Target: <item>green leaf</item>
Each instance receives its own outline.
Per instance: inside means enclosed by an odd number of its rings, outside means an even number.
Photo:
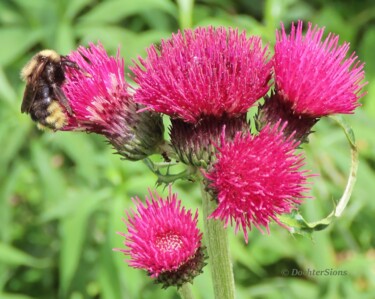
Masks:
[[[65,0],[66,5],[67,9],[66,7],[64,18],[70,20],[77,16],[79,13],[81,11],[87,6],[93,2],[95,1],[91,0],[77,0],[73,1],[69,0]]]
[[[159,42],[161,38],[168,37],[169,33],[162,31],[153,30],[140,33],[136,33],[118,26],[110,26],[104,25],[100,26],[88,25],[82,25],[77,29],[76,33],[78,37],[82,38],[82,43],[86,44],[91,41],[94,42],[100,41],[105,47],[108,53],[115,53],[120,46],[121,54],[125,59],[125,63],[130,63],[132,58],[136,58],[137,56],[145,54],[145,48],[149,46],[152,43]]]
[[[43,29],[33,30],[28,29],[30,28],[18,27],[13,27],[9,28],[0,28],[0,41],[6,41],[6,46],[4,43],[0,48],[0,66],[6,66],[12,63],[16,59],[20,57],[39,40],[43,37],[44,31]]]
[[[31,147],[32,155],[32,161],[34,166],[38,173],[39,178],[38,178],[42,185],[42,189],[45,200],[47,198],[46,205],[52,205],[60,200],[64,200],[67,188],[67,184],[66,179],[57,167],[54,167],[53,163],[52,154],[48,150],[48,146],[44,147],[40,140],[35,139],[37,140],[33,140]]]
[[[14,104],[14,101],[15,103],[17,99],[17,95],[15,91],[13,86],[10,84],[9,80],[6,75],[3,68],[0,67],[0,101],[5,101],[9,104]]]
[[[0,2],[0,22],[3,26],[6,25],[6,26],[13,25],[17,24],[22,23],[23,19],[22,15],[16,10],[11,8],[10,5],[4,2]]]
[[[314,222],[309,223],[296,211],[291,212],[293,213],[281,215],[278,218],[281,222],[287,225],[291,229],[291,233],[299,234],[305,236],[310,237],[314,231],[319,231],[324,229],[329,226],[329,225],[333,220],[333,216],[329,216],[321,220]]]
[[[116,254],[111,247],[112,243],[107,240],[102,243],[100,254],[100,262],[99,279],[101,286],[103,299],[123,298],[121,290],[121,284],[126,282],[120,282],[117,268],[114,259],[114,255]],[[111,239],[111,235],[114,235],[116,233],[113,231],[108,231],[107,236]]]
[[[165,0],[145,0],[141,1],[137,0],[127,0],[126,3],[122,0],[116,0],[112,1],[106,1],[102,2],[97,5],[80,19],[81,25],[89,23],[98,25],[99,23],[112,24],[118,22],[127,17],[141,12],[145,10],[153,10],[158,9],[164,11],[168,13],[172,16],[177,16],[177,10],[175,6],[172,2]]]
[[[20,294],[1,293],[0,294],[0,298],[3,299],[35,299],[35,297],[32,297]]]
[[[342,15],[335,5],[331,4],[323,7],[318,13],[314,15],[311,21],[315,24],[325,25],[330,31],[340,35],[340,41],[344,41],[353,40],[353,38],[357,33],[358,29],[356,25],[352,22],[348,24],[348,20],[344,19]]]
[[[7,167],[15,157],[18,157],[19,152],[25,144],[29,130],[29,128],[21,125],[17,125],[11,122],[3,125],[0,129],[0,136],[2,141],[7,147],[2,148],[0,158],[0,165],[2,166],[0,169],[0,178],[7,172]],[[12,134],[8,134],[8,132],[12,132]]]
[[[50,140],[51,144],[56,147],[61,151],[74,162],[77,174],[83,178],[87,182],[91,185],[97,183],[99,175],[98,162],[99,158],[95,149],[93,136],[85,133],[81,133],[59,132],[57,138]]]
[[[88,233],[88,222],[91,215],[95,211],[102,200],[108,197],[108,192],[105,191],[92,193],[86,190],[85,195],[83,192],[79,193],[79,197],[76,196],[76,210],[60,221],[60,232],[62,239],[60,261],[59,260],[60,278],[61,287],[60,291],[63,298],[67,297],[69,287],[74,277],[75,272],[79,264],[85,238]]]
[[[373,27],[370,27],[363,33],[364,35],[361,40],[361,46],[359,52],[361,60],[366,62],[365,66],[366,76],[370,83],[375,81],[369,79],[375,77],[375,71],[373,66],[375,65],[374,49],[375,39],[375,26],[371,26]]]
[[[374,120],[375,120],[375,100],[374,102],[375,94],[375,73],[373,77],[372,77],[368,75],[367,76],[369,83],[367,86],[368,95],[365,97],[364,109],[367,114],[372,118],[371,121]],[[372,127],[370,127],[370,128],[366,126],[365,129],[370,130],[371,130]],[[371,135],[374,136],[374,134]]]
[[[375,127],[375,105],[372,105],[372,103],[367,103],[374,108],[371,112],[367,109],[367,112],[360,108],[353,117],[351,122],[353,130],[356,132],[356,144],[361,157],[362,158],[372,159],[375,151],[375,136],[373,128]],[[370,84],[372,85],[371,89],[373,89],[375,96],[375,84]],[[365,108],[369,108],[367,104]]]
[[[43,268],[47,267],[48,264],[46,260],[38,259],[12,246],[4,243],[0,242],[0,262],[1,262],[8,265],[18,266],[22,265],[27,266],[38,268]]]
[[[131,203],[130,198],[126,198],[124,194],[127,189],[126,185],[121,185],[116,192],[112,200],[112,207],[108,209],[108,217],[109,221],[108,228],[108,239],[107,241],[111,248],[124,248],[123,242],[124,238],[116,233],[119,232],[126,232],[126,227],[121,219],[126,217],[124,211]],[[120,284],[122,295],[128,294],[129,298],[137,298],[142,290],[142,287],[145,275],[141,271],[129,267],[124,261],[125,256],[121,253],[112,251],[107,253],[111,258],[113,265],[116,269],[116,273],[118,273],[118,277]],[[108,271],[111,266],[103,265],[106,268],[100,271]],[[116,288],[117,282],[113,282],[111,287]],[[117,298],[123,298],[123,296]]]
[[[54,48],[56,48],[59,53],[68,54],[71,50],[75,49],[74,31],[69,22],[65,21],[59,24],[58,29],[56,35],[55,45]]]
[[[11,168],[6,167],[6,174],[0,181],[0,239],[5,243],[10,243],[12,240],[12,234],[14,226],[13,221],[14,208],[11,204],[9,199],[11,198],[17,186],[18,186],[21,174],[24,172],[25,165],[20,161],[14,161],[14,162]],[[1,172],[0,175],[1,178]]]

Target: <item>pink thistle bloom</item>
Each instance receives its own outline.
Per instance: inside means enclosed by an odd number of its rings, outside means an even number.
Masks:
[[[82,46],[68,55],[68,59],[76,63],[83,71],[76,70],[71,68],[67,68],[66,81],[63,86],[64,92],[69,100],[74,115],[69,117],[69,124],[63,129],[68,130],[75,130],[80,129],[103,134],[119,134],[123,131],[124,119],[131,97],[128,91],[129,86],[124,78],[124,62],[119,53],[114,57],[109,57],[101,44],[97,45],[90,43],[88,49]]]
[[[156,46],[152,46],[147,50],[148,56],[147,60],[140,59],[140,64],[132,68],[135,75],[135,80],[139,85],[134,97],[136,102],[143,104],[149,109],[192,123],[197,123],[203,116],[212,116],[220,118],[224,115],[235,117],[245,113],[257,100],[266,94],[269,89],[269,82],[271,75],[271,64],[268,60],[268,47],[262,48],[261,38],[254,36],[247,38],[245,32],[239,33],[238,30],[208,27],[189,30],[172,35],[171,39],[162,41],[159,51]]]
[[[150,198],[146,197],[146,204],[142,203],[138,197],[133,200],[137,207],[137,213],[133,211],[127,214],[128,221],[124,220],[128,228],[128,234],[119,233],[126,238],[124,244],[129,248],[118,250],[131,257],[127,264],[133,267],[147,270],[150,275],[155,278],[167,272],[177,272],[186,264],[195,257],[201,246],[202,235],[197,227],[198,216],[198,212],[193,216],[190,210],[188,211],[181,207],[181,201],[177,199],[177,194],[172,194],[170,188],[169,195],[166,199],[161,198],[157,193],[153,194],[150,190]]]
[[[287,35],[283,23],[281,31],[277,31],[274,60],[275,81],[277,93],[282,96],[283,100],[291,105],[296,114],[302,114],[317,118],[330,114],[341,113],[347,114],[352,113],[356,107],[360,105],[357,101],[366,93],[360,93],[365,83],[361,83],[364,78],[364,64],[357,60],[355,53],[346,58],[349,48],[349,42],[338,46],[339,36],[330,33],[326,39],[322,40],[324,28],[313,27],[309,22],[307,32],[304,36],[302,32],[303,23],[299,21],[296,29],[293,23],[289,36]]]
[[[306,182],[305,171],[298,170],[305,164],[301,154],[295,154],[294,150],[298,144],[290,138],[286,140],[282,132],[284,125],[280,128],[278,124],[272,128],[267,125],[257,136],[238,133],[233,141],[227,142],[223,135],[221,146],[218,150],[217,160],[212,169],[206,176],[215,194],[217,194],[218,206],[210,217],[224,221],[226,227],[234,221],[236,234],[241,227],[244,232],[246,243],[248,239],[247,229],[251,230],[253,225],[262,231],[261,225],[269,232],[269,223],[272,219],[280,225],[285,226],[278,220],[277,216],[286,213],[290,213],[304,197],[303,193],[308,190],[305,186]]]
[[[77,64],[81,70],[73,68],[66,68],[66,80],[63,86],[63,90],[68,99],[73,112],[72,116],[67,114],[68,124],[61,129],[66,131],[75,130],[83,130],[104,135],[120,154],[130,160],[140,160],[155,152],[155,148],[163,141],[163,124],[160,116],[150,112],[138,113],[139,105],[134,102],[129,92],[129,86],[124,77],[124,62],[118,50],[116,57],[109,56],[101,44],[95,45],[90,43],[88,48],[80,46],[77,50],[69,54],[67,58]]]

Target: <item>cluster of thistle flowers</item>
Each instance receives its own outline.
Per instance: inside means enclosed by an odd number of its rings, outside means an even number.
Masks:
[[[92,76],[86,76],[76,69],[67,70],[67,80],[63,87],[74,112],[73,116],[68,115],[69,123],[63,130],[84,130],[104,135],[122,157],[132,160],[139,160],[155,153],[162,153],[164,147],[162,113],[171,117],[170,145],[180,162],[201,169],[207,188],[217,202],[217,208],[209,217],[223,221],[224,227],[234,223],[235,231],[243,230],[246,242],[252,226],[268,232],[271,221],[281,224],[277,216],[293,211],[306,196],[308,173],[300,168],[304,165],[303,152],[297,153],[296,148],[307,139],[312,127],[321,117],[337,113],[350,114],[359,104],[364,76],[363,66],[354,54],[348,57],[349,43],[338,44],[339,37],[332,34],[323,39],[324,28],[309,25],[304,35],[301,21],[287,33],[283,26],[276,34],[276,41],[272,58],[267,47],[263,45],[260,37],[250,36],[230,28],[199,28],[174,34],[158,46],[148,47],[147,58],[137,61],[132,68],[138,88],[130,88],[124,78],[124,63],[119,54],[115,57],[109,57],[101,45],[90,44],[88,49],[81,47],[68,56]],[[171,190],[165,200],[152,191],[144,204],[137,198],[133,200],[137,211],[129,211],[125,222],[128,232],[124,234],[126,249],[119,249],[129,257],[129,266],[143,269],[166,286],[181,285],[200,273],[205,263],[202,235],[197,227],[197,211],[194,215],[181,206],[181,202]],[[246,117],[247,111],[262,99],[254,121],[258,132],[252,132]]]

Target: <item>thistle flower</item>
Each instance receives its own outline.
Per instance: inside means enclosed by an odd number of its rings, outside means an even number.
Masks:
[[[262,232],[262,225],[269,233],[269,223],[273,220],[282,226],[277,216],[286,213],[290,213],[304,197],[303,193],[307,191],[305,171],[299,170],[303,163],[303,156],[294,152],[298,143],[284,138],[281,132],[284,126],[267,126],[256,136],[250,134],[246,135],[238,133],[232,142],[227,142],[223,140],[217,156],[217,160],[210,172],[206,174],[210,187],[217,196],[218,206],[210,217],[224,221],[225,225],[235,223],[235,232],[242,228],[247,243],[248,235],[247,230],[251,230],[252,224]]]
[[[312,27],[312,23],[308,23],[308,29],[304,37],[302,33],[303,22],[299,20],[297,28],[292,24],[290,36],[286,34],[284,26],[276,34],[274,64],[276,87],[278,93],[283,96],[284,101],[292,103],[292,109],[299,114],[307,114],[314,117],[319,117],[331,114],[340,113],[346,114],[353,113],[354,109],[359,105],[358,100],[365,94],[360,92],[365,84],[361,83],[364,78],[363,63],[357,60],[357,56],[353,52],[348,59],[346,56],[349,50],[349,43],[345,42],[339,46],[339,36],[329,33],[327,38],[322,41],[324,28]]]
[[[190,210],[188,211],[181,207],[181,201],[177,199],[177,194],[173,194],[169,188],[169,196],[165,199],[161,198],[157,193],[154,194],[150,192],[150,198],[146,197],[146,202],[144,205],[138,197],[133,200],[137,207],[137,212],[131,211],[127,215],[128,220],[123,220],[128,228],[128,234],[119,233],[126,238],[124,243],[129,249],[118,249],[130,258],[127,263],[132,267],[146,270],[152,278],[157,278],[157,282],[163,283],[165,288],[171,285],[180,286],[186,282],[190,282],[194,277],[201,273],[204,265],[204,256],[201,244],[202,235],[197,227],[198,215],[197,210],[193,217]]]
[[[134,102],[129,92],[129,86],[124,78],[124,62],[119,53],[113,58],[108,55],[101,44],[95,45],[91,43],[88,48],[80,47],[69,55],[68,59],[76,63],[82,70],[68,68],[66,72],[66,81],[63,86],[64,92],[69,100],[70,105],[73,111],[73,115],[68,115],[68,124],[61,130],[83,130],[104,135],[120,154],[126,158],[132,160],[142,159],[153,153],[163,139],[163,127],[161,117],[155,113],[147,112],[141,113],[137,112],[141,107]]]
[[[288,36],[282,23],[282,31],[277,31],[276,36],[275,54],[273,59],[275,82],[275,93],[266,99],[264,105],[260,107],[258,122],[263,126],[269,123],[277,123],[281,119],[288,122],[288,133],[296,131],[295,138],[304,142],[313,127],[320,117],[338,113],[348,114],[353,112],[356,107],[360,105],[358,101],[365,93],[361,92],[364,85],[364,64],[359,62],[354,52],[346,59],[349,48],[349,43],[339,44],[339,36],[329,33],[327,37],[323,39],[324,28],[319,28],[309,23],[307,33],[303,35],[303,22],[299,21],[297,27],[293,23]]]
[[[148,57],[132,68],[135,75],[135,80],[139,85],[134,97],[136,102],[143,104],[150,110],[166,114],[190,123],[196,123],[206,116],[221,118],[222,116],[235,117],[243,114],[260,98],[266,94],[269,88],[271,65],[268,61],[268,47],[262,47],[261,38],[254,36],[247,38],[245,32],[240,33],[234,29],[208,27],[191,30],[186,30],[173,35],[171,39],[162,41],[159,51],[154,45],[147,50]]]

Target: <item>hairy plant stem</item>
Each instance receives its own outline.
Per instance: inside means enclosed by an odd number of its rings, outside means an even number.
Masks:
[[[191,28],[193,25],[193,16],[194,0],[177,0],[177,2],[179,10],[179,24],[181,29]]]
[[[351,149],[351,167],[346,186],[344,192],[337,205],[335,209],[332,213],[336,217],[340,217],[347,205],[352,194],[356,180],[359,160],[358,159],[358,151],[356,146],[354,133],[343,117],[333,116],[335,117],[330,117],[339,124],[343,130]]]
[[[359,163],[358,156],[358,150],[356,145],[354,133],[349,125],[342,116],[330,116],[330,118],[337,122],[337,123],[342,129],[346,137],[350,147],[351,153],[351,166],[345,189],[342,195],[337,204],[329,215],[326,217],[317,221],[311,222],[307,222],[301,215],[297,214],[285,214],[278,217],[281,222],[285,223],[289,227],[293,228],[294,232],[305,234],[307,233],[310,234],[314,231],[319,231],[324,229],[329,226],[332,221],[336,218],[339,218],[343,213],[349,201],[353,191],[355,184],[357,176],[358,164]]]
[[[207,218],[214,210],[217,206],[215,201],[211,198],[210,194],[206,192],[202,177],[200,182],[202,197],[205,237],[209,258],[209,264],[211,268],[211,273],[214,291],[214,295],[216,299],[234,299],[235,295],[234,276],[233,278],[232,264],[230,259],[229,252],[227,232],[224,228],[223,223],[217,220]]]
[[[194,299],[194,297],[192,293],[191,288],[189,283],[184,283],[178,290],[178,291],[180,295],[181,299]]]

